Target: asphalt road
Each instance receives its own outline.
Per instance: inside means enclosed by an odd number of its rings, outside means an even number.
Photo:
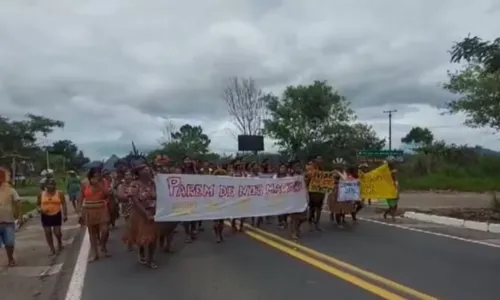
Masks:
[[[89,265],[87,270],[82,300],[134,300],[146,297],[153,300],[166,298],[191,300],[232,299],[325,299],[329,298],[352,299],[499,299],[497,285],[500,280],[500,249],[435,235],[398,228],[367,221],[378,218],[370,214],[364,216],[368,220],[341,230],[326,221],[323,224],[323,232],[305,232],[300,246],[283,239],[287,234],[270,225],[261,230],[249,229],[247,234],[232,235],[227,228],[227,242],[215,245],[211,231],[202,233],[199,240],[189,245],[183,245],[181,229],[175,246],[178,251],[174,254],[159,253],[158,257],[159,269],[150,270],[136,264],[136,253],[125,252],[125,247],[119,241],[120,231],[113,232],[111,244],[112,257]],[[494,240],[497,236],[457,229],[449,230],[443,227],[404,221],[398,227],[423,228],[432,232],[449,234],[474,240]]]

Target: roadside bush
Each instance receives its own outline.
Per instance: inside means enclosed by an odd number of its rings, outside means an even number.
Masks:
[[[448,190],[477,192],[496,191],[500,191],[500,156],[491,155],[487,156],[483,155],[479,152],[480,148],[473,148],[462,146],[439,144],[433,148],[421,149],[417,154],[405,157],[405,161],[398,166],[400,186],[404,190]]]

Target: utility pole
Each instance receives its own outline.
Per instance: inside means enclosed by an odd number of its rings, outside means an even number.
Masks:
[[[392,149],[392,114],[397,112],[397,110],[387,110],[389,111],[384,111],[382,112],[388,114],[389,120],[389,151],[393,150]]]

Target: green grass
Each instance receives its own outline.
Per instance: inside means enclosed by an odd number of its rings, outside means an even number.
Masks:
[[[465,192],[477,192],[500,191],[500,178],[482,178],[466,176],[455,176],[436,174],[432,174],[427,176],[408,178],[399,178],[400,186],[402,190],[451,190]]]
[[[26,186],[18,186],[17,185],[16,190],[21,197],[27,197],[25,196],[33,197],[37,197],[40,192],[39,180],[37,180],[33,182],[25,185]],[[65,184],[62,178],[57,178],[57,188],[64,191],[65,189]]]
[[[16,190],[21,197],[27,197],[25,196],[36,197],[40,192],[40,187],[37,185],[26,185],[28,186],[20,187],[16,187]]]
[[[22,214],[28,213],[29,212],[35,209],[36,209],[36,204],[33,203],[28,201],[24,201],[22,202],[21,203],[21,208]]]

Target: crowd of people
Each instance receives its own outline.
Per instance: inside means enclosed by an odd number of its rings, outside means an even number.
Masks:
[[[192,243],[200,232],[205,230],[203,221],[177,222],[155,222],[156,192],[154,177],[155,173],[192,174],[243,177],[281,177],[304,175],[307,187],[314,172],[323,170],[323,161],[321,157],[310,158],[305,166],[296,161],[272,165],[268,161],[244,163],[238,158],[227,164],[217,165],[192,159],[186,156],[181,162],[176,163],[163,156],[159,156],[153,161],[149,163],[144,156],[119,160],[113,170],[106,170],[101,167],[91,168],[82,181],[75,172],[69,172],[66,182],[66,193],[74,210],[79,216],[80,223],[87,228],[91,246],[90,263],[110,255],[107,245],[110,229],[116,226],[116,221],[120,216],[124,218],[123,242],[129,251],[137,250],[139,263],[153,269],[158,267],[155,261],[155,254],[158,249],[167,252],[171,251],[173,237],[178,227],[183,229],[185,243]],[[253,217],[228,220],[211,220],[214,242],[219,243],[224,241],[223,233],[226,221],[233,233],[243,232],[248,224],[255,227],[276,226],[283,230],[288,229],[292,239],[300,239],[303,225],[308,224],[309,231],[322,231],[320,224],[322,213],[326,208],[330,214],[330,219],[342,229],[346,222],[346,215],[350,213],[353,223],[357,221],[356,215],[364,207],[364,200],[345,202],[337,201],[337,186],[340,179],[358,178],[359,173],[368,171],[368,164],[347,168],[342,160],[333,161],[334,185],[329,193],[308,192],[308,206],[306,211],[275,216]],[[68,213],[64,192],[58,189],[52,173],[46,173],[41,184],[41,191],[37,200],[37,205],[41,213],[41,221],[49,248],[52,256],[63,249],[61,226],[67,219]],[[7,181],[5,176],[0,176],[1,191],[0,196],[0,242],[6,246],[10,266],[16,265],[13,257],[14,233],[9,226],[18,213],[15,208],[20,198],[12,187],[3,187]],[[392,199],[383,217],[395,217],[397,206],[397,199]],[[12,203],[12,209],[6,211],[6,203]]]

